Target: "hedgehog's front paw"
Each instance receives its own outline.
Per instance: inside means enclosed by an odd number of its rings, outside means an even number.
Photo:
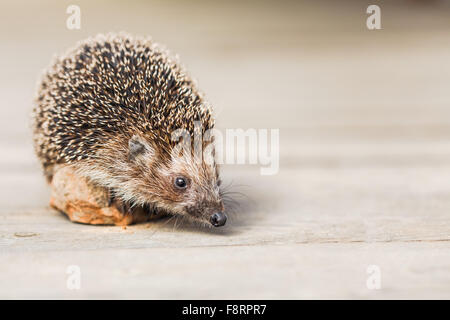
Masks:
[[[132,219],[132,223],[140,223],[161,218],[165,215],[164,213],[155,211],[155,209],[147,205],[143,206],[132,206],[129,202],[125,202],[119,199],[112,198],[111,202],[114,207],[125,216]]]
[[[120,212],[125,215],[133,213],[132,212],[130,204],[119,199],[116,199],[112,198],[111,201],[112,205]]]

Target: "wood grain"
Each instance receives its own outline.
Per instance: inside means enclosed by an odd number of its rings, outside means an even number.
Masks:
[[[126,10],[117,3],[110,4],[106,13],[101,4],[80,1],[83,18],[81,31],[73,32],[65,29],[65,3],[51,1],[25,5],[19,1],[1,5],[8,14],[0,23],[2,61],[7,61],[0,75],[0,189],[0,298],[174,298],[213,299],[218,298],[259,299],[343,298],[347,299],[450,298],[450,59],[450,10],[441,2],[419,8],[398,4],[382,3],[383,30],[371,32],[365,29],[365,8],[355,3],[319,5],[292,2],[281,5],[268,2],[244,3],[238,10],[233,3],[213,5],[209,2],[149,3],[133,2]],[[230,224],[222,229],[202,229],[173,219],[123,227],[89,226],[72,223],[63,215],[48,206],[49,192],[32,150],[28,118],[37,75],[55,52],[62,52],[75,41],[101,31],[120,30],[151,35],[177,52],[213,104],[217,115],[218,128],[280,128],[280,171],[274,176],[261,176],[257,165],[227,165],[223,169],[225,184],[233,182],[235,190],[244,194]],[[68,265],[79,265],[82,277],[80,290],[66,289]],[[368,265],[378,265],[381,271],[381,290],[371,290],[366,287]]]

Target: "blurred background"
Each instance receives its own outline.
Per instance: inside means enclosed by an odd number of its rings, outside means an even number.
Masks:
[[[36,172],[30,145],[29,116],[38,76],[54,54],[61,54],[79,40],[100,33],[124,30],[134,34],[151,35],[155,41],[163,43],[180,58],[214,106],[219,128],[280,128],[281,166],[349,166],[403,164],[422,164],[425,160],[436,165],[447,164],[450,157],[449,139],[450,130],[448,77],[450,73],[449,51],[450,41],[450,1],[375,1],[381,8],[382,30],[368,30],[366,25],[368,1],[160,1],[63,1],[3,1],[0,20],[2,71],[0,75],[2,104],[0,111],[1,161],[8,165],[2,181],[9,184],[18,181],[17,173],[10,170],[20,167],[21,171]],[[66,27],[67,7],[73,3],[81,7],[81,30],[70,30]],[[16,189],[8,188],[2,196],[9,200]],[[29,194],[36,194],[33,186]]]
[[[141,35],[151,35],[155,41],[164,44],[180,58],[214,107],[218,128],[280,128],[280,172],[273,176],[259,176],[259,166],[224,166],[225,180],[247,185],[242,191],[252,200],[243,206],[242,220],[236,228],[242,232],[232,237],[208,238],[214,244],[259,244],[348,241],[399,241],[448,240],[450,236],[450,192],[448,186],[450,179],[450,1],[120,1],[2,1],[0,8],[0,104],[0,210],[5,227],[0,231],[4,239],[14,238],[9,227],[19,227],[27,216],[13,221],[10,215],[47,209],[49,193],[32,150],[29,117],[38,76],[56,53],[63,53],[77,41],[99,33],[123,31]],[[442,261],[433,292],[449,297],[448,259]],[[368,30],[366,9],[371,3],[381,7],[381,30]],[[81,8],[81,30],[70,30],[66,27],[67,7],[73,4]],[[308,295],[293,289],[274,285],[270,294],[265,297],[300,297]],[[319,290],[312,281],[305,284],[311,294],[325,292],[339,296],[339,284],[334,290],[326,291],[334,282],[328,279]],[[242,281],[242,297],[259,297],[252,284]],[[172,242],[172,246],[203,243],[197,235]],[[275,278],[275,282],[287,286],[297,276],[288,272],[288,276]],[[8,250],[28,248],[24,243],[12,242]],[[401,278],[405,269],[392,267],[392,272]],[[427,260],[436,265],[440,250]],[[422,269],[416,268],[407,281],[413,280]],[[362,293],[356,283],[349,295]],[[320,281],[322,273],[304,275]],[[408,295],[412,291],[388,291],[394,298],[398,292]],[[414,282],[426,284],[429,279],[427,275]],[[399,251],[395,248],[390,251],[394,260]],[[345,268],[350,280],[354,271]],[[231,285],[225,275],[222,285]],[[160,234],[162,244],[169,235]],[[407,261],[416,261],[414,253]],[[40,246],[51,246],[45,240]],[[125,241],[118,246],[131,246]],[[52,244],[62,248],[56,240]]]
[[[172,52],[177,53],[214,106],[219,128],[280,128],[281,166],[377,166],[431,163],[435,165],[447,164],[450,159],[449,92],[450,1],[291,1],[126,1],[8,1],[3,1],[0,20],[2,71],[0,75],[1,91],[0,125],[3,172],[2,182],[9,185],[17,183],[33,198],[33,204],[42,203],[34,185],[29,189],[15,171],[38,174],[30,142],[29,117],[38,76],[49,63],[53,55],[63,53],[77,41],[99,33],[124,30],[134,34],[151,35],[155,41],[165,44]],[[368,30],[366,26],[368,4],[378,4],[381,9],[382,30]],[[67,7],[73,3],[81,8],[81,30],[70,30],[66,27]],[[13,199],[17,189],[10,187],[2,194],[4,201]]]

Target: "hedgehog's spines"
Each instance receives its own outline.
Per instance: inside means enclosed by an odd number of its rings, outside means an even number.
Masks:
[[[128,138],[136,133],[140,133],[162,148],[170,148],[170,135],[172,131],[181,127],[193,133],[194,127],[193,120],[201,119],[205,130],[214,126],[210,108],[194,82],[180,65],[177,58],[170,55],[166,49],[152,42],[150,38],[133,37],[125,33],[100,35],[80,42],[61,57],[55,59],[51,66],[43,75],[38,89],[33,116],[34,139],[36,152],[45,168],[58,163],[71,163],[95,157],[99,148],[111,139]]]

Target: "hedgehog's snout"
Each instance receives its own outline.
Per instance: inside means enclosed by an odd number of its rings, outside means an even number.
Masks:
[[[227,216],[225,213],[221,212],[217,212],[213,214],[212,214],[210,218],[210,221],[213,226],[218,227],[225,225],[225,224],[227,220]]]

